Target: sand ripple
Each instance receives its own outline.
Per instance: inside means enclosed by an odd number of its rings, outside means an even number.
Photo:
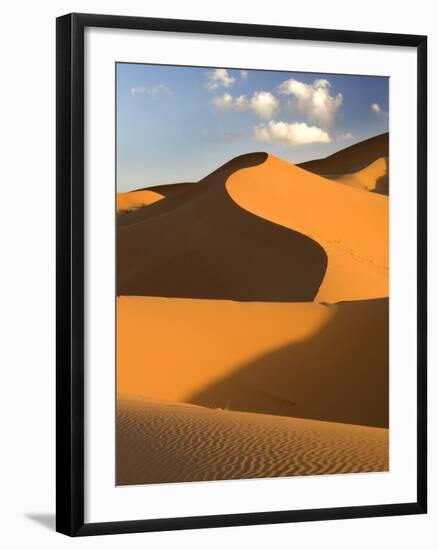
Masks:
[[[117,481],[118,485],[292,476],[388,471],[388,430],[362,426],[204,408],[188,405],[147,401],[136,398],[119,398],[118,405],[117,464]]]

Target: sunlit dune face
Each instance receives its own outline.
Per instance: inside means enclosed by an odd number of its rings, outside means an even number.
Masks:
[[[255,169],[249,168],[237,171],[228,178],[226,185],[229,195],[239,206],[255,215],[299,232],[313,239],[323,247],[328,257],[327,269],[315,301],[334,303],[343,300],[358,300],[388,296],[388,284],[389,254],[388,247],[388,198],[382,195],[367,193],[320,177],[270,155],[267,161]]]
[[[164,198],[164,195],[158,193],[151,190],[140,190],[142,191],[137,191],[122,193],[117,193],[117,212],[120,213],[134,210],[154,203]]]

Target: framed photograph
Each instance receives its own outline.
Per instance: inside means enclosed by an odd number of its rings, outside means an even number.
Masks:
[[[426,64],[426,36],[421,36],[70,13],[57,19],[57,531],[76,536],[426,513]]]

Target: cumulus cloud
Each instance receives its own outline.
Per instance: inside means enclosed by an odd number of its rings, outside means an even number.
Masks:
[[[227,110],[231,110],[236,107],[235,106],[235,101],[232,95],[228,93],[225,93],[221,96],[217,96],[213,98],[212,102],[215,108],[225,111]]]
[[[256,113],[260,117],[266,119],[270,119],[279,106],[279,101],[271,92],[261,92],[255,92],[252,98],[250,103],[251,107]]]
[[[219,68],[214,70],[207,73],[207,80],[208,78],[207,86],[208,90],[212,91],[220,87],[224,87],[227,88],[235,82],[235,78],[229,74],[227,69]]]
[[[240,76],[241,80],[247,80],[248,76],[248,71],[246,70],[240,70]]]
[[[237,111],[243,111],[248,109],[250,105],[245,95],[241,95],[236,98],[234,102],[234,106]]]
[[[343,102],[343,97],[340,92],[335,96],[331,96],[331,86],[329,81],[325,79],[316,79],[313,84],[307,84],[292,78],[281,83],[278,88],[279,93],[285,95],[294,97],[290,103],[291,107],[306,115],[310,122],[317,123],[326,128],[330,127],[335,123],[336,115]]]
[[[251,99],[249,99],[244,95],[233,97],[230,93],[226,92],[223,95],[214,97],[212,101],[213,105],[219,110],[228,111],[232,110],[239,111],[252,110],[261,118],[268,119],[272,117],[279,105],[279,100],[269,92],[255,92]]]
[[[151,96],[155,96],[160,93],[163,93],[167,95],[173,95],[172,90],[164,84],[160,84],[151,86],[134,87],[130,88],[130,94],[147,94]]]
[[[303,122],[287,123],[273,120],[266,124],[261,124],[255,127],[255,138],[260,141],[279,143],[285,145],[299,145],[313,143],[328,143],[332,140],[327,132],[315,126],[310,126]]]
[[[370,106],[370,110],[378,117],[383,119],[387,119],[388,117],[388,112],[384,111],[378,103],[372,103]]]

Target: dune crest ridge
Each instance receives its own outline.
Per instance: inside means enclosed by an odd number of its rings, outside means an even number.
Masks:
[[[347,300],[361,300],[388,296],[389,277],[388,224],[388,199],[383,195],[368,193],[321,177],[269,154],[266,161],[257,167],[244,169],[230,175],[226,183],[226,188],[230,196],[239,206],[255,215],[303,234],[319,243],[326,252],[328,259],[327,270],[314,300],[331,303]]]
[[[319,175],[329,176],[353,173],[361,170],[375,161],[380,158],[389,156],[389,133],[384,133],[365,140],[361,141],[339,151],[327,157],[305,162],[298,165],[306,170]]]

